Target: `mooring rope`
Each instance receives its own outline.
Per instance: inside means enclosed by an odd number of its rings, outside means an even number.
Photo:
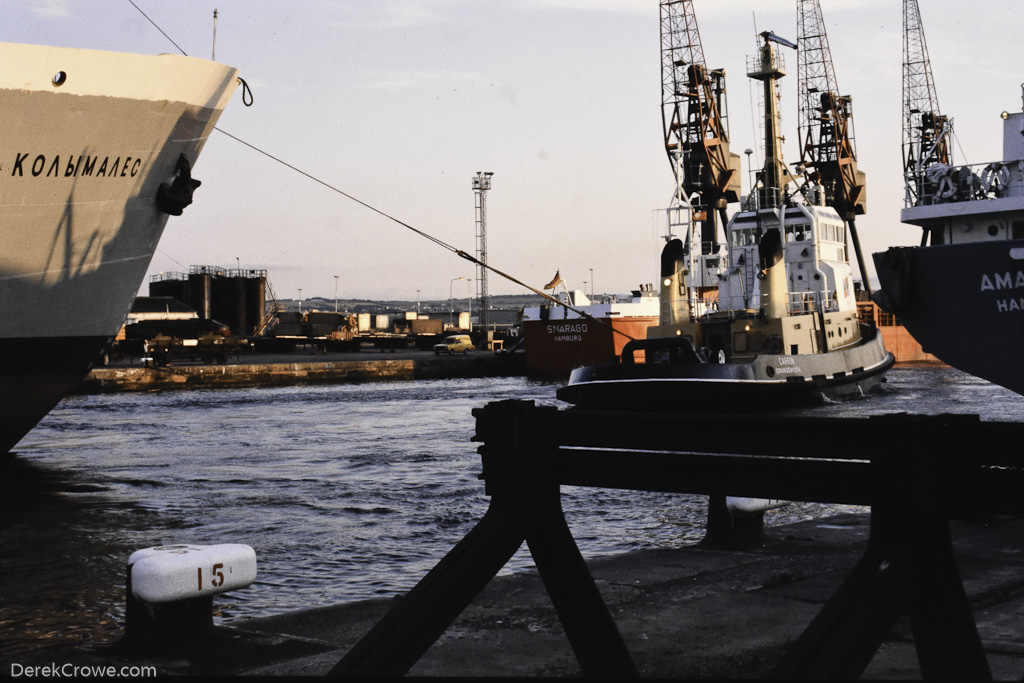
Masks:
[[[615,332],[631,340],[635,338],[605,321],[523,282],[518,279],[491,266],[468,253],[429,234],[373,206],[280,158],[216,126],[215,130],[301,175],[409,230],[443,248],[495,274],[508,280],[557,305],[574,312],[590,321],[603,325]],[[165,32],[131,0],[127,1],[185,56],[189,55]],[[252,103],[251,90],[246,82],[239,78],[243,86],[243,102],[249,107]],[[250,92],[249,101],[245,101],[245,90]]]
[[[472,255],[424,231],[419,229],[319,178],[247,141],[240,138],[216,126],[217,131],[295,172],[366,208],[432,242],[442,248],[536,294],[589,320],[608,327],[613,331],[631,340],[636,340],[632,336],[587,312],[560,300],[478,259]]]

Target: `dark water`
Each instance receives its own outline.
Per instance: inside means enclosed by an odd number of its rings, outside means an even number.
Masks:
[[[134,549],[167,544],[247,543],[258,552],[259,576],[254,586],[216,599],[219,623],[320,605],[395,594],[411,587],[463,536],[486,509],[470,410],[495,399],[522,398],[556,406],[555,385],[514,378],[377,383],[318,387],[221,390],[71,397],[60,404],[21,444],[0,470],[0,656],[60,645],[109,642],[119,637],[123,617],[125,561]],[[702,537],[705,503],[703,498],[668,494],[566,488],[565,512],[585,556],[694,543]],[[892,412],[975,412],[987,420],[1024,420],[1024,398],[952,369],[893,369],[881,392],[863,400],[816,407],[814,414],[860,415]],[[822,516],[846,508],[802,504],[769,513],[769,525]],[[528,553],[522,549],[504,571],[533,566]]]

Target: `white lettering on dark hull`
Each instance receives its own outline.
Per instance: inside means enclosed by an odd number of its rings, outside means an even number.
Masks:
[[[1002,273],[981,274],[980,291],[994,291],[1024,289],[1024,271],[1019,270],[1014,273],[1010,271]],[[997,313],[1005,313],[1024,310],[1024,297],[1017,298],[1003,298],[995,301]]]
[[[996,301],[997,312],[1001,313],[1013,311],[1019,311],[1024,310],[1024,298],[1020,299],[1021,300],[1010,298],[1012,299],[1001,299]]]
[[[1017,289],[1024,288],[1024,271],[1018,271],[1014,274],[1010,272],[1000,273],[993,273],[991,277],[987,274],[982,275],[981,280],[980,291],[992,291],[1008,289]]]
[[[548,324],[546,327],[548,334],[587,333],[587,323],[566,323],[564,324]]]

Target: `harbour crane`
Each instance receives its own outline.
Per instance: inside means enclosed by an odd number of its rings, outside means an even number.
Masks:
[[[806,197],[814,187],[823,192],[823,203],[834,208],[847,225],[856,255],[864,288],[870,295],[870,287],[856,229],[855,218],[866,211],[866,175],[857,168],[851,96],[840,96],[819,0],[798,0],[798,69],[799,121],[801,164],[805,170],[803,190]]]
[[[662,71],[662,112],[665,147],[677,181],[677,209],[689,213],[685,221],[689,229],[688,251],[693,265],[690,269],[691,285],[699,289],[712,288],[717,284],[718,226],[727,223],[727,204],[738,201],[741,190],[740,156],[729,151],[729,141],[724,70],[711,70],[707,67],[691,0],[665,0],[660,3],[661,13]],[[696,264],[698,254],[702,263]]]
[[[919,8],[917,0],[903,0],[903,159],[907,207],[933,203],[939,195],[938,188],[943,180],[940,176],[951,168],[952,160],[949,141],[952,135],[952,122],[940,110]],[[927,246],[928,232],[927,228],[922,236],[922,246]]]

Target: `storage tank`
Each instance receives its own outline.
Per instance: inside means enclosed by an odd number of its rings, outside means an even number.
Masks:
[[[223,281],[220,294],[225,298],[219,302],[219,307],[223,312],[223,317],[216,315],[214,317],[229,326],[234,336],[243,336],[249,332],[246,328],[246,278],[236,274],[231,276],[216,278],[214,289],[216,297],[219,289],[216,285],[217,280]],[[215,305],[214,310],[218,310]]]
[[[239,322],[237,318],[237,296],[235,278],[227,276],[223,273],[218,273],[212,276],[210,313],[210,317],[223,323],[231,328],[233,334],[238,334],[236,327]]]
[[[243,334],[251,334],[260,324],[265,317],[266,297],[266,275],[260,274],[248,277],[245,282],[245,312],[244,317],[245,329]]]
[[[208,272],[194,272],[189,274],[188,279],[188,300],[185,302],[195,310],[200,318],[212,318],[211,302],[212,300],[212,275]]]
[[[188,282],[183,273],[178,278],[173,275],[162,276],[154,276],[149,285],[149,297],[171,297],[183,303],[188,303]]]

